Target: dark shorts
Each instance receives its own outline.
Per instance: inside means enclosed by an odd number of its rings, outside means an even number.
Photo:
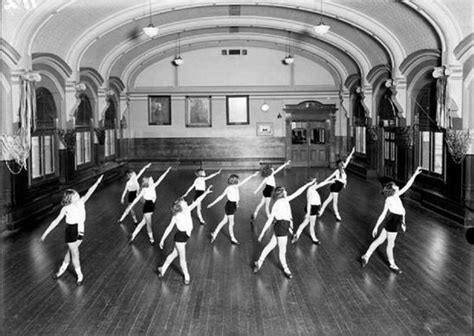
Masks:
[[[154,202],[150,200],[146,200],[143,206],[143,213],[150,213],[154,212],[155,208],[155,204]]]
[[[236,202],[228,201],[227,202],[225,205],[225,214],[227,215],[231,215],[235,214],[237,208],[237,204]]]
[[[384,227],[387,232],[398,232],[401,228],[401,226],[403,222],[403,216],[389,212],[388,213],[384,221]]]
[[[179,242],[183,243],[187,242],[190,237],[189,237],[185,231],[183,231],[177,230],[177,231],[174,236],[174,240],[175,242]]]
[[[289,233],[290,221],[286,220],[277,220],[276,222],[275,220],[274,229],[275,235],[278,237],[283,237],[288,235]]]
[[[340,181],[336,181],[336,182],[330,185],[330,192],[336,192],[336,193],[341,191],[344,186],[345,185],[341,182]]]
[[[66,224],[65,233],[65,239],[66,243],[73,243],[77,241],[78,239],[79,234],[78,233],[78,224]],[[81,238],[79,239],[82,239],[82,235]]]
[[[316,216],[321,208],[321,207],[320,203],[319,205],[311,205],[310,210],[310,211],[309,215],[312,216]],[[308,207],[305,207],[305,213],[307,208]]]
[[[204,190],[195,190],[194,199],[195,200],[199,198],[200,196],[204,194]]]
[[[263,196],[266,198],[270,198],[272,195],[274,188],[273,186],[267,185],[266,185],[263,191]]]
[[[128,202],[131,203],[134,201],[137,195],[137,191],[129,191],[128,194]]]

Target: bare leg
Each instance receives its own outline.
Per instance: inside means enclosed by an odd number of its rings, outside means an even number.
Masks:
[[[68,266],[69,266],[71,260],[71,256],[70,251],[68,246],[68,249],[63,260],[63,262],[58,271],[58,272],[53,275],[53,278],[57,279],[58,278],[66,271]]]
[[[138,224],[133,232],[129,242],[131,243],[135,238],[136,236],[140,231],[146,223],[146,219],[145,215],[144,215],[140,223]]]
[[[333,198],[333,194],[335,193],[331,192],[327,199],[323,203],[318,215],[321,216],[322,216],[325,210],[325,209],[329,204],[332,200]]]
[[[265,209],[267,216],[267,218],[270,217],[271,212],[270,211],[270,207],[271,197],[267,197],[266,199],[265,197]]]
[[[131,209],[130,212],[131,215],[135,224],[136,224],[138,223],[134,209]]]
[[[279,256],[280,262],[283,268],[283,270],[285,274],[288,278],[292,278],[292,276],[287,264],[286,259],[286,254],[287,240],[288,240],[287,236],[279,236],[281,237],[277,237],[277,241],[279,249]]]
[[[77,276],[77,280],[76,283],[81,286],[83,279],[83,275],[81,269],[79,251],[79,247],[80,243],[77,241],[72,243],[68,243],[68,247],[71,254],[72,263],[76,272]]]
[[[220,231],[225,224],[227,223],[228,219],[227,215],[224,215],[223,219],[221,221],[217,226],[215,230],[211,233],[211,243],[213,243],[217,236]]]
[[[184,282],[186,285],[189,284],[190,280],[190,276],[188,271],[186,257],[186,251],[185,246],[186,248],[186,243],[182,243],[176,242],[175,244],[176,248],[179,258],[181,268],[183,272],[184,278]]]
[[[397,232],[387,232],[387,244],[386,251],[391,270],[392,269],[395,271],[399,271],[399,269],[395,262],[394,258],[393,249],[395,245],[395,240],[397,236]]]
[[[309,229],[311,238],[313,242],[313,243],[317,244],[321,243],[320,242],[316,236],[315,231],[315,227],[317,216],[313,215],[315,216],[310,216],[310,224]]]
[[[291,241],[292,244],[296,242],[299,238],[301,234],[304,229],[308,224],[310,221],[311,220],[307,217],[309,216],[305,216],[305,218],[303,222],[299,225],[296,233]]]
[[[256,262],[255,261],[255,265],[254,272],[258,272],[258,271],[261,267],[265,259],[270,252],[276,247],[277,243],[277,239],[275,235],[274,234],[269,242],[262,251],[260,256]]]
[[[237,245],[241,244],[236,240],[233,228],[234,228],[234,215],[230,215],[228,216],[229,226],[229,233],[231,238],[231,242],[236,245]]]
[[[262,207],[265,202],[265,197],[262,197],[255,210],[253,214],[253,218],[251,219],[256,219],[259,211],[261,207]]]
[[[201,207],[201,203],[200,203],[197,205],[196,212],[201,225],[204,225],[205,223],[205,222],[202,215]]]
[[[146,222],[147,231],[149,238],[150,244],[154,245],[154,240],[152,228],[152,213],[146,213],[144,215]]]
[[[165,260],[164,264],[160,267],[158,268],[159,274],[160,277],[164,276],[165,273],[167,269],[173,261],[178,255],[178,250],[177,252],[176,244],[175,247],[171,253],[169,254]]]
[[[338,203],[338,193],[334,193],[333,198],[333,207],[334,213],[336,217],[336,218],[339,222],[341,219],[340,214],[339,216]]]
[[[362,257],[364,259],[365,259],[367,263],[373,253],[377,248],[379,246],[387,239],[387,233],[385,229],[382,229],[382,230],[379,235],[371,244],[366,252]]]

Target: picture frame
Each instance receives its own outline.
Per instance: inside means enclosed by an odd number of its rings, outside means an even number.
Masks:
[[[257,122],[256,125],[257,136],[273,136],[274,132],[274,127],[272,122]]]
[[[162,96],[148,95],[148,125],[171,125],[171,96]]]
[[[227,125],[249,125],[249,96],[245,96],[226,96],[227,120]]]
[[[186,96],[186,127],[211,127],[212,125],[211,99],[211,96]]]

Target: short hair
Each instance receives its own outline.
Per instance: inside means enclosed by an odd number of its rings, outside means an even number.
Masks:
[[[205,172],[205,170],[201,168],[199,168],[195,170],[195,174],[196,176],[200,176],[201,171],[202,172]]]
[[[150,177],[144,177],[142,180],[141,186],[142,188],[146,188],[150,186]]]
[[[177,214],[178,213],[182,212],[183,208],[182,210],[181,202],[185,199],[183,197],[179,197],[181,198],[176,199],[173,204],[171,210],[173,216]]]
[[[284,197],[285,188],[281,186],[279,186],[275,188],[272,194],[272,197],[275,201]]]
[[[270,165],[266,165],[262,167],[261,174],[263,177],[267,177],[271,175],[273,171],[272,172],[272,167]]]
[[[126,173],[129,178],[134,172],[134,170],[130,169],[128,169]]]
[[[228,179],[228,184],[231,185],[238,184],[239,180],[239,176],[235,174],[231,174]]]
[[[63,197],[61,203],[62,206],[64,206],[68,205],[72,203],[72,200],[75,195],[78,195],[77,191],[73,189],[68,189],[64,191]]]
[[[388,182],[390,183],[386,183],[383,187],[382,194],[386,197],[393,196],[395,194],[395,190],[394,186],[397,185],[393,182]]]
[[[340,159],[339,158],[336,162],[336,166],[340,165],[339,164],[344,162],[344,160]]]

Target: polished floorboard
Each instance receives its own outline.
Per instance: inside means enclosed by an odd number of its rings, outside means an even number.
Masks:
[[[315,227],[322,245],[312,245],[306,230],[296,245],[288,245],[287,259],[294,279],[285,279],[279,263],[277,248],[270,254],[257,275],[252,272],[252,263],[270,238],[268,232],[261,244],[256,240],[265,220],[262,210],[253,226],[249,222],[249,217],[261,196],[252,194],[262,178],[257,177],[241,188],[241,203],[236,215],[235,232],[241,246],[232,246],[225,226],[212,246],[209,241],[209,233],[223,217],[224,199],[211,209],[202,209],[207,225],[201,227],[194,217],[194,230],[187,246],[187,259],[192,281],[188,287],[184,283],[177,259],[161,280],[155,271],[173,247],[172,233],[166,242],[164,251],[149,245],[145,229],[140,233],[132,245],[127,242],[134,225],[129,216],[121,226],[116,222],[125,207],[119,203],[125,180],[102,186],[87,203],[86,237],[80,248],[82,268],[85,278],[83,286],[77,288],[72,267],[58,281],[50,278],[60,265],[66,249],[63,222],[41,243],[40,236],[58,212],[22,231],[2,239],[2,256],[3,332],[8,335],[472,335],[472,246],[466,241],[464,229],[406,199],[404,203],[407,210],[407,232],[398,236],[395,248],[395,258],[404,274],[392,274],[387,264],[384,244],[375,252],[366,268],[361,268],[358,259],[372,241],[371,232],[383,206],[379,184],[349,176],[348,187],[341,192],[339,204],[342,222],[336,223],[330,206]],[[173,201],[187,190],[194,177],[193,170],[173,170],[157,189],[158,198],[153,220],[155,240],[159,241],[171,217],[169,209]],[[323,179],[330,170],[294,168],[277,176],[277,184],[285,186],[291,193],[311,175]],[[229,170],[207,182],[214,185],[214,192],[203,202],[206,206],[224,190]],[[292,202],[295,226],[303,220],[305,200],[304,194]],[[328,193],[328,188],[321,188],[320,193],[323,201]],[[251,171],[239,171],[242,178],[250,175]],[[158,176],[162,172],[154,171],[151,175]]]

